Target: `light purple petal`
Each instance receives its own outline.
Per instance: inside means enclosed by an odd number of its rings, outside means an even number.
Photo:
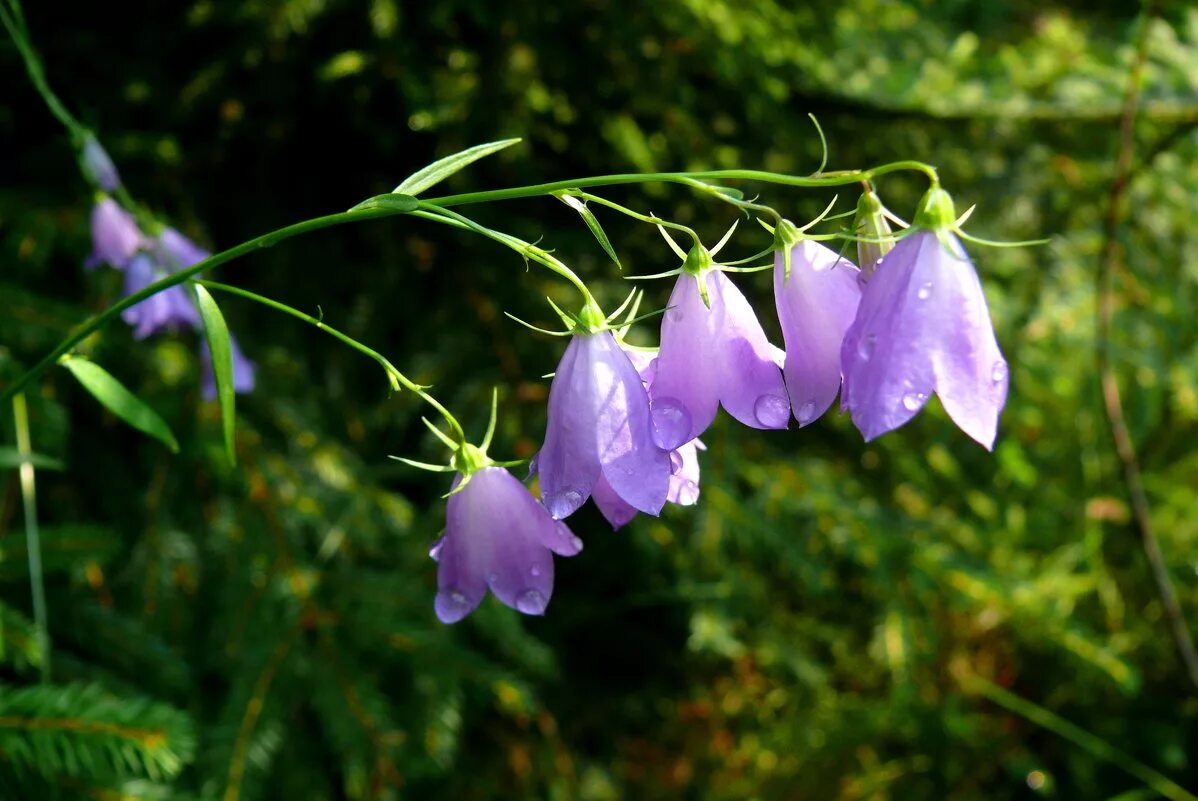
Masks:
[[[648,398],[640,378],[610,331],[573,336],[551,385],[546,439],[537,461],[544,501],[552,517],[560,519],[572,513],[587,500],[601,472],[617,495],[641,511],[657,514],[664,503],[668,487],[668,460],[665,453],[654,445],[650,425]]]
[[[706,449],[702,442],[696,439],[679,447],[671,456],[676,463],[676,468],[670,478],[670,487],[668,497],[669,502],[682,506],[693,505],[698,502],[699,494],[700,468],[698,458],[698,449]]]
[[[636,509],[624,501],[611,487],[605,478],[601,476],[594,486],[592,492],[592,499],[599,510],[612,527],[617,530],[625,525],[633,519],[637,513]]]
[[[189,267],[209,257],[211,253],[198,245],[175,229],[168,227],[159,236],[158,243],[164,253],[164,261],[173,271]]]
[[[235,337],[230,334],[230,344],[234,391],[238,394],[246,394],[253,391],[256,383],[256,365],[243,354]],[[200,354],[202,367],[201,390],[203,399],[211,401],[217,399],[217,391],[211,358],[211,352],[205,338],[201,337]]]
[[[702,433],[714,420],[719,404],[719,376],[711,343],[715,335],[712,311],[705,306],[699,293],[697,279],[689,274],[680,274],[671,294],[661,327],[661,344],[650,388],[655,439],[659,447],[670,451]]]
[[[775,299],[786,350],[785,379],[795,418],[803,427],[818,419],[832,404],[841,385],[841,347],[845,334],[855,317],[861,297],[857,268],[834,251],[813,240],[802,240],[791,251],[792,270],[786,279],[782,252],[776,253],[774,275]]]
[[[584,352],[587,348],[585,337],[575,336],[571,340],[555,372],[550,388],[545,439],[536,459],[542,500],[552,517],[560,519],[572,514],[584,503],[601,471],[600,462],[593,435],[597,422],[597,411],[590,395],[591,382],[587,374],[590,368],[589,359]]]
[[[99,264],[105,263],[117,269],[124,269],[145,241],[133,217],[125,211],[111,197],[106,197],[94,206],[91,215],[91,231],[93,246],[93,251],[83,265],[90,270]]]
[[[986,303],[974,269],[951,234],[944,234],[957,255],[947,250],[933,231],[919,231],[903,239],[880,264],[877,273],[865,288],[856,320],[847,333],[841,350],[845,381],[844,393],[855,423],[868,441],[907,422],[924,406],[932,393],[937,391],[950,415],[965,432],[985,446],[991,448],[1007,387],[1007,368],[996,343]]]
[[[105,150],[94,136],[88,136],[84,144],[82,155],[83,164],[86,171],[97,185],[105,192],[115,191],[121,183],[117,169]]]
[[[198,311],[184,288],[176,285],[155,294],[122,312],[122,319],[134,328],[134,338],[142,339],[165,330],[188,328],[198,328],[201,324]],[[125,272],[124,295],[128,296],[143,289],[164,276],[147,254],[139,252],[129,263]]]
[[[769,342],[753,310],[740,290],[721,272],[713,271],[708,275],[713,341],[709,348],[717,357],[720,400],[728,413],[744,424],[755,428],[778,429],[787,427],[790,415],[790,405],[782,374],[775,362],[775,348]],[[717,372],[708,367],[707,372]]]

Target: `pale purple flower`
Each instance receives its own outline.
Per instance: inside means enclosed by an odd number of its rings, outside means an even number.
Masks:
[[[122,184],[117,169],[106,151],[94,136],[88,135],[84,143],[82,151],[82,160],[84,168],[88,175],[100,189],[106,192],[113,192]]]
[[[243,355],[235,337],[230,335],[229,340],[230,344],[234,391],[239,394],[245,394],[253,391],[256,381],[256,365]],[[214,400],[218,397],[210,350],[206,339],[202,338],[200,352],[202,368],[201,390],[204,400]]]
[[[671,472],[667,497],[667,502],[682,506],[689,506],[698,503],[699,493],[700,469],[697,452],[707,447],[697,439],[682,445],[670,453]],[[604,478],[600,477],[593,488],[592,499],[604,517],[614,529],[619,529],[635,517],[637,510],[617,495]]]
[[[444,623],[455,623],[476,609],[489,588],[502,603],[528,615],[542,615],[552,595],[554,578],[553,554],[570,557],[580,552],[583,544],[564,523],[554,520],[522,483],[502,467],[489,466],[472,473],[460,489],[461,476],[455,478],[448,502],[445,534],[432,548],[429,555],[438,562],[438,590],[435,601],[436,616]]]
[[[788,279],[785,275],[783,252],[775,256],[774,281],[775,299],[785,346],[784,377],[794,416],[802,427],[816,420],[830,407],[841,387],[841,346],[845,333],[856,315],[861,296],[858,269],[849,261],[818,242],[804,238],[791,249],[791,271]]]
[[[118,269],[125,269],[139,249],[145,244],[145,240],[133,217],[116,203],[112,198],[106,196],[93,207],[91,215],[91,233],[93,245],[92,254],[84,261],[84,268],[90,270],[101,264],[107,264]]]
[[[610,331],[574,334],[559,364],[550,388],[546,436],[537,458],[542,498],[548,511],[556,520],[570,515],[585,502],[602,476],[616,495],[635,509],[657,516],[667,498],[671,470],[668,454],[654,444],[650,420],[649,400],[640,376]]]
[[[842,402],[867,441],[907,423],[926,403],[932,393],[936,393],[951,419],[970,437],[992,450],[999,415],[1008,391],[1008,366],[997,344],[983,291],[975,270],[956,236],[946,228],[935,230],[919,230],[902,239],[882,261],[871,281],[865,287],[857,315],[840,348],[844,379]]]
[[[134,328],[134,338],[141,339],[164,330],[199,329],[202,325],[198,310],[182,285],[175,285],[153,295],[122,312],[122,319]],[[161,269],[147,253],[139,252],[130,262],[125,271],[124,294],[128,296],[165,277],[169,272]]]
[[[158,237],[158,243],[162,251],[162,258],[172,270],[187,268],[209,257],[211,253],[198,245],[175,229],[167,226]]]
[[[788,425],[790,406],[775,353],[748,301],[720,270],[710,270],[700,278],[684,273],[680,275],[670,298],[661,329],[661,343],[651,390],[654,436],[658,445],[670,451],[700,435],[712,423],[720,404],[737,420],[754,428],[779,429]],[[697,281],[705,279],[710,307],[704,304]]]

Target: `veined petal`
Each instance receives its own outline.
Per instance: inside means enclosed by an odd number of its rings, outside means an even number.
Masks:
[[[543,502],[552,517],[558,519],[566,517],[578,509],[588,498],[601,471],[599,455],[595,445],[595,433],[598,423],[598,408],[592,392],[593,382],[588,374],[591,368],[584,336],[573,336],[554,374],[549,394],[547,427],[543,445],[537,457],[537,468]]]
[[[619,529],[632,520],[638,511],[626,502],[613,490],[604,477],[600,476],[592,490],[592,499],[596,506],[613,529]]]
[[[709,294],[711,300],[712,340],[710,347],[716,358],[716,370],[707,367],[707,371],[718,375],[719,398],[726,410],[739,421],[754,428],[778,429],[787,427],[790,415],[790,405],[781,371],[775,361],[775,349],[769,342],[754,311],[742,293],[722,272],[713,271],[707,274]]]
[[[679,276],[671,295],[661,328],[661,344],[650,386],[655,441],[660,448],[671,450],[701,434],[714,420],[719,404],[719,373],[712,344],[714,326],[712,309],[706,307],[700,295],[696,277],[684,273]]]
[[[788,279],[785,275],[783,254],[779,251],[775,258],[774,281],[775,299],[786,350],[784,375],[795,418],[802,427],[821,417],[832,404],[841,385],[841,347],[846,333],[855,318],[861,297],[861,290],[858,281],[859,270],[849,261],[820,243],[803,239],[791,251],[792,270]]]
[[[975,270],[956,237],[949,233],[934,256],[921,263],[917,276],[921,290],[929,294],[925,301],[940,311],[936,320],[940,329],[935,343],[925,343],[931,358],[936,379],[936,392],[949,416],[965,433],[988,449],[992,449],[997,430],[998,417],[1005,403],[1008,389],[1009,369],[997,343],[982,286]]]

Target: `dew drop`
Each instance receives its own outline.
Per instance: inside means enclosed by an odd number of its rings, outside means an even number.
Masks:
[[[805,424],[812,421],[815,416],[815,404],[813,400],[809,400],[800,407],[796,415],[796,418],[800,424]]]
[[[542,573],[541,568],[535,565],[530,568],[529,572],[531,576],[535,577],[539,577]]]
[[[570,541],[576,552],[581,551],[583,547],[583,541],[578,537],[574,535],[571,535]]]
[[[902,405],[909,411],[916,411],[920,409],[927,399],[926,393],[914,392],[905,394],[902,398]]]
[[[860,340],[858,347],[858,355],[861,361],[869,361],[873,354],[876,346],[876,335],[870,334]]]
[[[766,428],[780,429],[786,427],[789,417],[790,405],[786,398],[775,395],[762,395],[756,400],[754,408],[754,414],[759,424]]]
[[[993,365],[991,373],[991,379],[996,384],[1004,382],[1008,377],[1008,366],[1006,362],[1002,360],[998,360]]]
[[[468,602],[467,597],[461,592],[456,590],[449,593],[448,598],[453,605],[457,607],[465,606]]]
[[[580,506],[585,499],[583,493],[573,488],[568,488],[559,491],[545,498],[545,505],[551,516],[556,519],[568,516]]]
[[[533,589],[529,589],[518,596],[515,602],[516,609],[522,613],[532,615],[539,615],[543,614],[548,602],[544,595],[540,591]]]
[[[932,282],[926,282],[917,290],[917,298],[920,300],[925,300],[929,298],[932,290]]]
[[[666,450],[672,450],[685,443],[690,433],[691,420],[689,413],[679,400],[671,397],[661,397],[652,400],[650,405],[652,429],[657,446]]]

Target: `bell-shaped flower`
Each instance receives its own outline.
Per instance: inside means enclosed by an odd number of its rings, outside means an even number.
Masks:
[[[840,351],[845,384],[841,402],[868,441],[904,424],[921,410],[935,392],[949,416],[964,432],[990,450],[996,435],[998,417],[1008,393],[1008,365],[998,347],[983,290],[975,270],[956,235],[951,199],[936,187],[924,199],[912,233],[906,235],[882,261],[872,279],[864,289],[857,316],[847,332]]]
[[[107,264],[118,269],[125,269],[139,250],[145,244],[145,240],[133,217],[123,209],[110,197],[105,196],[93,206],[91,217],[91,234],[93,246],[92,254],[84,261],[84,268],[90,270],[101,264]]]
[[[550,388],[546,435],[536,461],[544,504],[554,518],[561,519],[576,511],[591,495],[599,480],[604,478],[614,494],[635,509],[657,516],[668,497],[671,469],[668,453],[655,445],[650,418],[649,399],[640,376],[610,330],[575,331],[558,366]]]
[[[239,394],[245,394],[253,391],[256,383],[256,364],[245,357],[238,344],[236,338],[230,335],[229,340],[231,356],[234,391]],[[200,353],[202,369],[201,388],[202,397],[209,401],[217,399],[217,391],[210,350],[206,339],[201,338]]]
[[[713,421],[720,404],[739,422],[760,429],[782,429],[788,425],[790,406],[775,352],[746,298],[719,269],[702,268],[695,272],[684,271],[679,275],[662,322],[660,346],[651,391],[654,436],[658,446],[671,451],[701,435]],[[702,281],[706,292],[699,292]]]
[[[172,270],[190,267],[199,262],[209,257],[211,253],[171,227],[166,227],[158,237],[158,244],[161,250],[162,259],[168,263]]]
[[[666,501],[682,507],[697,504],[699,497],[700,466],[698,459],[698,451],[707,449],[700,440],[696,439],[680,446],[669,454],[671,470]],[[613,491],[605,478],[601,477],[592,490],[592,499],[601,513],[614,529],[619,529],[632,520],[637,513],[637,509],[627,503]]]
[[[478,606],[489,588],[502,603],[527,615],[543,615],[552,595],[554,580],[553,554],[572,557],[582,550],[582,542],[561,522],[553,519],[527,488],[504,467],[486,466],[453,481],[453,493],[449,496],[445,534],[429,552],[438,565],[438,590],[434,604],[437,617],[446,624],[461,620]]]
[[[809,239],[800,239],[790,250],[790,274],[787,278],[783,252],[779,251],[775,255],[774,283],[775,299],[785,346],[784,377],[795,419],[803,426],[815,421],[831,406],[841,386],[841,345],[846,331],[854,320],[860,299],[859,271],[852,263],[824,245]]]
[[[122,319],[134,328],[134,338],[142,339],[164,330],[199,329],[202,325],[198,310],[182,285],[174,285],[147,298],[122,312]],[[129,296],[169,274],[167,270],[160,268],[148,253],[143,251],[134,256],[125,270],[124,295]]]
[[[106,151],[95,137],[89,134],[85,139],[81,154],[83,168],[92,181],[104,192],[113,192],[122,185],[119,174],[114,164]]]

